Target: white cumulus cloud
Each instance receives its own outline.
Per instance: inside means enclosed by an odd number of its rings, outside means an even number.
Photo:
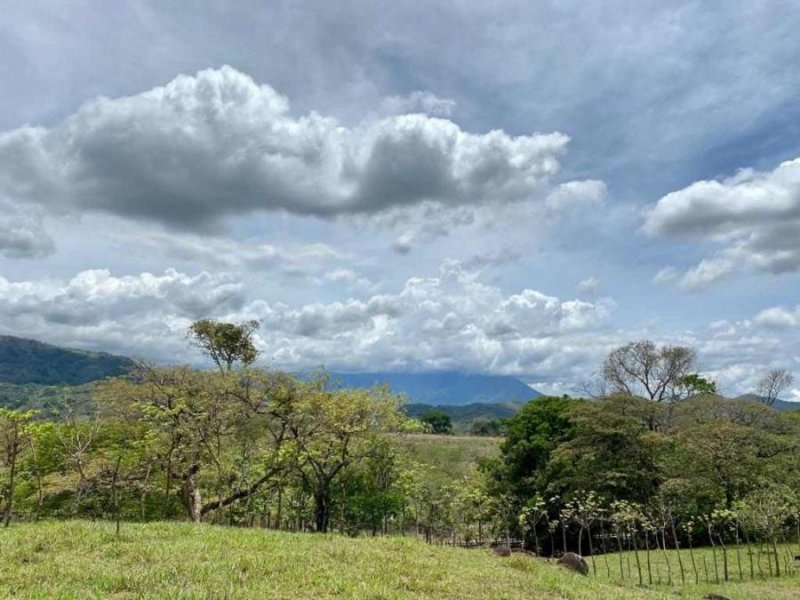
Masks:
[[[647,216],[644,228],[647,233],[711,243],[718,248],[712,255],[684,274],[680,284],[688,290],[698,289],[728,276],[737,270],[745,270],[775,274],[800,271],[800,158],[782,163],[769,173],[746,169],[732,177],[719,181],[699,181],[685,188],[662,197]]]
[[[559,133],[512,136],[498,129],[480,134],[468,133],[449,120],[419,113],[389,116],[350,127],[316,112],[295,117],[285,96],[230,67],[177,77],[166,85],[130,97],[94,99],[54,127],[25,127],[0,133],[0,193],[13,200],[45,206],[54,211],[99,211],[160,222],[173,227],[207,230],[217,227],[225,217],[261,211],[277,211],[325,217],[349,214],[371,214],[392,208],[415,206],[425,202],[446,206],[507,203],[528,199],[556,174],[569,137]],[[423,94],[411,100],[442,115],[448,103]]]

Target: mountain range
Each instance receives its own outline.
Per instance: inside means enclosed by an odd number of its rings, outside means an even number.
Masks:
[[[403,394],[410,403],[443,406],[458,406],[470,404],[487,404],[524,403],[542,394],[515,377],[507,376],[471,374],[450,371],[440,372],[408,373],[374,372],[368,373],[330,373],[331,381],[334,386],[342,388],[367,388],[385,384],[389,386],[392,392]]]
[[[450,406],[474,404],[524,403],[541,394],[516,378],[507,376],[468,374],[453,372],[415,373],[391,373],[387,372],[349,373],[331,372],[331,384],[336,387],[366,388],[387,384],[393,392],[405,395],[409,403]],[[33,393],[32,386],[79,386],[96,380],[125,374],[135,367],[135,362],[130,358],[105,353],[65,348],[33,340],[0,334],[0,383],[27,387],[26,394]]]
[[[81,386],[103,378],[123,375],[135,367],[136,363],[128,357],[84,350],[65,348],[29,339],[0,334],[0,405],[13,406],[27,398],[47,398],[59,392],[51,389],[38,389],[44,386]],[[331,386],[341,388],[366,388],[387,384],[393,392],[405,395],[409,404],[417,404],[419,410],[430,406],[451,407],[464,407],[458,413],[466,411],[473,415],[483,413],[487,405],[492,405],[490,413],[496,417],[515,412],[520,405],[543,394],[513,376],[470,374],[451,371],[415,373],[375,372],[356,373],[330,372]],[[772,407],[781,410],[800,409],[800,403],[777,400]],[[738,399],[758,401],[758,396],[746,393]]]

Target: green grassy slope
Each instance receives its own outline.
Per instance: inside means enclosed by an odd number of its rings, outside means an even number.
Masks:
[[[392,599],[421,598],[577,600],[700,598],[710,589],[733,599],[782,600],[795,597],[800,585],[798,578],[751,583],[704,586],[638,588],[575,575],[548,563],[523,555],[499,559],[486,550],[470,550],[432,546],[411,538],[352,538],[213,527],[177,523],[123,524],[121,538],[115,538],[113,524],[72,521],[16,525],[0,534],[0,598],[109,598],[116,599],[139,598],[230,598],[323,598]]]

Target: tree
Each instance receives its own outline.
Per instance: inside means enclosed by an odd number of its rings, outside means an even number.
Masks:
[[[259,325],[258,321],[252,320],[239,323],[233,323],[221,322],[209,319],[204,319],[194,322],[189,329],[189,336],[191,343],[212,359],[220,370],[230,372],[236,362],[240,362],[245,366],[251,365],[256,359],[258,352],[253,342],[253,336]]]
[[[11,519],[19,461],[20,456],[27,447],[29,435],[29,428],[35,412],[31,411],[22,412],[0,407],[0,462],[8,471],[6,487],[4,495],[6,499],[2,519],[4,527],[8,527]]]
[[[97,396],[106,409],[116,412],[117,417],[144,426],[141,436],[149,441],[150,451],[164,471],[166,503],[168,507],[174,483],[179,485],[181,503],[191,521],[199,522],[204,515],[231,505],[254,494],[282,469],[280,450],[286,436],[285,412],[301,384],[287,375],[254,372],[242,375],[224,370],[218,373],[194,371],[185,367],[160,368],[146,367],[129,378],[107,382],[99,388]],[[234,459],[244,454],[253,455],[251,472],[242,478]],[[209,501],[205,492],[210,489],[216,492],[214,499]]]
[[[759,381],[757,385],[757,394],[761,402],[768,406],[772,406],[778,398],[788,387],[792,385],[793,377],[791,373],[784,369],[773,369],[766,373]]]
[[[599,401],[579,403],[569,414],[573,426],[571,439],[562,443],[553,451],[549,467],[545,473],[547,486],[542,492],[548,494],[559,493],[567,499],[583,494],[584,490],[592,489],[607,498],[646,502],[657,489],[661,476],[657,464],[665,439],[662,434],[653,432],[653,413],[661,408],[642,398],[625,396],[612,396]]]
[[[540,397],[526,404],[507,424],[507,436],[501,447],[501,459],[494,476],[498,479],[502,479],[520,499],[530,497],[537,492],[552,453],[557,447],[571,439],[574,433],[574,424],[571,418],[571,410],[582,401],[559,397]]]
[[[790,519],[797,502],[794,492],[785,486],[777,484],[773,484],[768,487],[755,490],[735,504],[735,510],[738,517],[743,523],[745,527],[760,534],[771,543],[775,562],[775,573],[780,576],[780,559],[777,542],[782,530]]]
[[[490,419],[486,418],[480,418],[473,421],[470,426],[470,434],[475,436],[498,437],[505,436],[507,429],[507,424],[508,420],[504,418],[494,418]]]
[[[401,398],[390,394],[386,388],[371,390],[356,389],[329,391],[326,387],[326,377],[307,383],[278,416],[285,425],[290,442],[286,452],[296,472],[313,498],[315,513],[315,527],[317,532],[327,532],[330,526],[333,506],[333,489],[346,470],[367,460],[385,454],[385,446],[388,442],[387,434],[400,428],[404,419]]]
[[[431,432],[435,434],[448,434],[452,433],[452,422],[450,416],[442,410],[435,409],[427,412],[420,418],[421,422],[429,427]]]
[[[680,398],[687,398],[697,394],[716,394],[717,390],[715,382],[696,373],[691,373],[684,376],[679,380],[679,384],[676,388],[676,392]]]
[[[652,341],[643,340],[629,343],[613,350],[603,363],[603,376],[610,390],[614,393],[632,396],[643,396],[657,402],[677,400],[681,398],[686,379],[690,374],[695,361],[695,353],[691,348],[679,346],[667,346],[657,347]]]

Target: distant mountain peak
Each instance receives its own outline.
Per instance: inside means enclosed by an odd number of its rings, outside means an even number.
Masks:
[[[526,402],[542,394],[515,377],[510,376],[467,373],[455,371],[433,371],[431,372],[373,372],[359,373],[333,372],[329,373],[332,384],[339,387],[368,388],[377,385],[388,384],[392,392],[405,395],[409,403],[413,403],[446,406],[457,406],[471,404],[499,404],[511,402]]]

